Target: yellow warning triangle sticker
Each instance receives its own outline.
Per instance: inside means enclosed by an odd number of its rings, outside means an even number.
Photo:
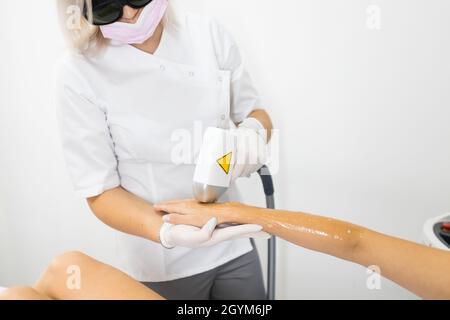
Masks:
[[[217,162],[224,172],[228,175],[230,171],[231,165],[232,156],[232,152],[230,152],[217,160]]]

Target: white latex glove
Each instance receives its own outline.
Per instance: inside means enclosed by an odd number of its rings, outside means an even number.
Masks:
[[[263,125],[255,118],[247,118],[232,132],[236,137],[236,161],[232,175],[232,181],[233,181],[240,177],[248,177],[260,169],[267,162],[267,134]]]
[[[212,235],[211,239],[203,246],[207,246],[206,247],[215,245],[222,242],[232,240],[244,238],[249,238],[268,239],[272,236],[262,230],[262,226],[258,225],[250,224],[245,224],[243,225],[229,226],[216,228]]]
[[[201,228],[185,225],[173,225],[168,223],[164,223],[160,231],[160,241],[163,247],[170,249],[176,247],[199,248],[213,246],[222,242],[241,238],[260,237],[266,238],[270,236],[262,231],[262,227],[258,225],[253,225],[249,224],[245,225],[232,226],[224,228],[217,228],[217,219],[215,217],[209,221]]]

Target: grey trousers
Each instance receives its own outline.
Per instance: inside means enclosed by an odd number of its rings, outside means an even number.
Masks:
[[[150,283],[143,283],[148,287],[169,300],[265,300],[265,291],[261,267],[256,247],[252,251],[213,270],[186,278],[166,282]]]

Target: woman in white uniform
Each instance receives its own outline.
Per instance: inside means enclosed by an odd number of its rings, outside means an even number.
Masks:
[[[173,226],[162,221],[162,217],[153,207],[153,203],[192,196],[192,181],[198,147],[192,146],[193,153],[184,162],[174,161],[173,151],[180,145],[178,138],[187,132],[193,143],[200,128],[218,127],[233,131],[237,138],[237,157],[242,160],[233,172],[235,178],[252,174],[264,163],[264,153],[245,146],[253,138],[265,145],[269,140],[272,127],[269,115],[260,108],[259,97],[243,64],[238,48],[230,35],[215,20],[190,14],[175,16],[168,0],[58,0],[65,32],[75,49],[68,53],[60,63],[57,81],[57,103],[64,154],[75,189],[80,196],[87,199],[92,212],[106,224],[119,231],[118,256],[121,261],[119,268],[168,299],[264,299],[264,288],[258,256],[249,238],[263,228],[257,225],[232,226],[224,229],[216,228],[217,222],[213,219],[202,228],[187,226]],[[221,201],[240,200],[234,187]]]

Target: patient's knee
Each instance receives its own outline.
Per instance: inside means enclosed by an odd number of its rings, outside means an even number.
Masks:
[[[94,260],[83,253],[76,251],[72,251],[70,252],[64,253],[54,258],[48,268],[47,273],[56,274],[67,273],[68,268],[75,266],[81,268],[88,263],[92,262]]]

